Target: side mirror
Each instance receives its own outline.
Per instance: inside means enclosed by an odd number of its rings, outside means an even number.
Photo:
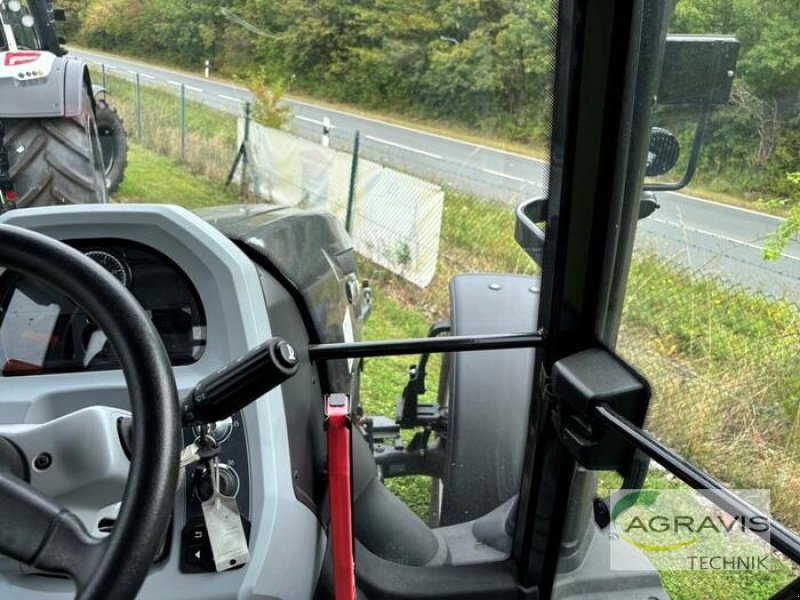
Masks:
[[[657,99],[659,105],[721,105],[727,103],[729,98],[739,53],[740,43],[733,35],[703,35],[676,34],[667,36]]]
[[[700,35],[676,34],[667,36],[661,78],[656,99],[658,105],[698,106],[700,110],[693,140],[685,172],[678,181],[667,183],[647,183],[642,188],[647,191],[664,191],[682,189],[691,181],[695,173],[708,118],[712,107],[727,103],[730,95],[741,43],[734,37],[727,35]],[[651,138],[646,175],[650,177],[663,174],[675,166],[680,152],[679,144],[674,135],[662,128],[654,128]]]
[[[640,220],[646,218],[655,212],[660,206],[657,201],[655,194],[652,192],[644,191],[640,201],[638,219]]]

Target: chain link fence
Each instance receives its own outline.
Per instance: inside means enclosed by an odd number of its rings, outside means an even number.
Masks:
[[[800,531],[800,351],[800,306],[792,300],[760,294],[717,277],[698,277],[696,272],[671,264],[654,254],[638,254],[633,261],[617,350],[649,379],[654,392],[647,427],[670,446],[733,488],[764,488],[772,491],[772,510],[784,523]]]
[[[542,194],[546,186],[547,168],[545,162],[510,152],[499,151],[494,148],[482,147],[434,134],[415,132],[415,136],[422,135],[423,147],[413,147],[373,135],[361,135],[359,153],[360,157],[463,193],[478,197],[485,201],[491,201],[514,205],[525,199]],[[323,121],[305,118],[294,118],[290,129],[299,136],[318,143],[323,142]],[[356,130],[331,124],[328,136],[330,147],[346,151],[351,151]],[[443,139],[456,148],[455,154],[449,155],[425,149],[424,141]],[[525,172],[524,176],[510,175],[508,171]]]
[[[309,141],[293,134],[242,119],[238,125],[244,154],[240,178],[244,178],[246,187],[258,198],[284,205],[326,210],[337,216],[353,238],[358,252],[377,264],[421,287],[426,287],[433,278],[437,262],[444,194],[440,186],[361,158],[359,154],[359,135],[354,136],[353,149],[349,153]]]
[[[364,133],[338,124],[344,119],[335,114],[328,122],[296,116],[290,123],[291,132],[315,144],[332,148],[352,155],[357,146],[358,164],[356,177],[358,194],[370,189],[376,168],[397,173],[395,189],[385,189],[386,201],[382,205],[384,224],[409,222],[405,215],[410,211],[402,199],[411,181],[418,180],[439,184],[445,192],[440,236],[436,236],[422,228],[409,229],[404,237],[406,241],[413,239],[414,255],[438,256],[433,277],[426,286],[407,285],[405,280],[392,279],[381,269],[372,270],[367,266],[370,278],[392,288],[395,295],[412,303],[431,319],[447,316],[448,284],[453,275],[464,272],[490,271],[537,275],[538,268],[513,240],[514,208],[518,202],[534,195],[543,195],[546,184],[545,163],[509,153],[500,153],[503,164],[496,164],[498,153],[488,148],[480,148],[446,137],[446,142],[458,144],[460,155],[438,154],[424,144],[413,147]],[[524,164],[531,173],[528,180],[503,173],[509,166],[508,161]],[[410,248],[383,244],[391,250],[387,253],[402,260]],[[398,174],[412,176],[401,183]],[[392,269],[410,281],[406,272]],[[384,267],[387,262],[375,261]],[[430,139],[442,138],[431,134]]]
[[[237,121],[245,106],[233,98],[227,101],[221,99],[213,109],[204,103],[205,99],[200,88],[171,81],[154,80],[150,75],[98,65],[92,69],[93,81],[107,90],[107,102],[118,111],[129,138],[151,150],[186,164],[194,172],[214,180],[224,180],[237,150]]]

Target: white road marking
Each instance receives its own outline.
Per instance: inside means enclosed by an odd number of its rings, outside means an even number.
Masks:
[[[722,203],[711,200],[701,198],[679,192],[667,192],[672,193],[683,198],[690,199],[699,202],[733,210],[735,210],[761,217],[769,218],[781,222],[785,220],[784,218],[750,209],[746,208]]]
[[[144,73],[140,73],[140,76],[147,79],[151,80],[155,80],[156,79],[154,76]]]
[[[241,99],[221,94],[217,94],[218,97],[223,99],[226,100],[238,103],[244,102]]]
[[[324,122],[306,117],[299,115],[294,115],[294,118],[298,120],[315,124],[322,126],[324,126]],[[328,128],[333,129],[336,127],[332,125]]]
[[[430,157],[431,158],[439,160],[443,158],[439,155],[409,147],[404,145],[393,142],[372,136],[363,136],[367,139],[383,144],[401,149],[407,151]]]
[[[697,233],[721,240],[744,246],[763,252],[765,247],[753,243],[728,236],[723,234],[689,226],[669,220],[650,217],[651,221],[671,226],[680,228],[685,231]],[[797,256],[783,252],[780,256],[789,260],[800,261],[800,256]]]
[[[136,61],[125,57],[121,57],[113,55],[98,53],[80,48],[75,48],[73,53],[77,55],[81,54],[92,57],[100,57],[101,59],[118,61],[119,63],[139,66],[144,69],[153,70],[195,80],[199,83],[207,83],[210,81],[229,88],[250,94],[249,89],[226,82],[222,82],[214,79],[208,80],[201,77],[159,66],[155,66],[150,64]]]
[[[197,93],[202,93],[205,91],[204,90],[193,86],[187,85],[186,84],[186,89],[190,90]]]
[[[179,82],[172,80],[167,80],[167,83],[173,85],[180,87],[182,84]]]
[[[532,161],[537,163],[546,164],[546,161],[534,158],[510,151],[503,150],[480,144],[476,144],[439,134],[431,133],[424,130],[417,129],[353,113],[313,104],[298,100],[289,96],[285,96],[286,103],[293,103],[319,110],[323,110],[344,115],[348,117],[358,119],[412,132],[418,135],[433,137],[466,146],[473,147],[517,157],[525,160]]]
[[[482,171],[488,174],[522,183],[529,184],[541,187],[541,183],[528,180],[489,169],[482,169]]]

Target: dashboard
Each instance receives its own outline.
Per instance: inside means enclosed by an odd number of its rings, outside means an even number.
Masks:
[[[4,377],[66,372],[92,371],[119,368],[119,363],[105,336],[84,312],[65,296],[42,282],[10,272],[0,275],[0,371]],[[206,317],[196,289],[186,275],[174,262],[157,250],[132,241],[101,239],[66,241],[102,266],[131,291],[150,317],[160,335],[173,366],[191,364],[201,357],[206,345]]]
[[[180,397],[186,396],[201,379],[273,336],[300,335],[290,340],[297,349],[308,345],[303,320],[284,285],[254,263],[242,249],[202,218],[179,207],[160,205],[109,205],[64,206],[17,210],[0,215],[0,222],[21,226],[66,242],[102,265],[131,291],[152,319],[168,351]],[[111,349],[83,311],[56,291],[16,273],[0,273],[0,435],[10,438],[70,420],[77,428],[68,435],[39,436],[40,451],[52,454],[52,468],[41,473],[31,468],[31,484],[71,509],[95,535],[113,521],[125,488],[129,463],[121,451],[112,457],[98,457],[97,440],[118,439],[118,418],[129,413],[127,385]],[[247,528],[250,558],[245,566],[216,573],[209,558],[195,483],[203,476],[192,466],[185,471],[174,500],[172,523],[160,559],[155,562],[139,596],[152,599],[312,598],[327,546],[326,533],[309,502],[297,499],[297,469],[293,468],[287,408],[302,397],[320,399],[319,383],[305,354],[300,361],[309,377],[272,390],[216,428],[216,434],[225,438],[219,459],[229,477]],[[0,556],[0,598],[61,600],[75,597],[72,582],[31,572]],[[184,443],[190,443],[198,433],[189,428],[183,431]],[[93,460],[97,466],[90,474],[77,461]],[[98,433],[87,428],[105,420],[106,431]],[[82,424],[75,416],[87,412],[94,417]]]

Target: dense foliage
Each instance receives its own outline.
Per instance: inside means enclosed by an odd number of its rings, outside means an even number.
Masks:
[[[197,69],[207,57],[218,70],[249,77],[254,73],[270,83],[280,83],[321,98],[464,124],[487,133],[523,142],[541,142],[546,140],[554,5],[553,0],[241,0],[229,0],[224,10],[252,25],[254,31],[222,15],[220,3],[207,0],[69,0],[80,15],[79,39],[90,46],[129,53]],[[800,3],[794,0],[677,0],[672,31],[737,34],[743,45],[731,105],[714,113],[700,171],[702,182],[719,190],[758,197],[790,196],[785,175],[800,169]]]
[[[752,191],[754,198],[764,194],[797,200],[795,189],[786,174],[800,170],[800,26],[800,2],[793,0],[678,0],[672,22],[672,30],[696,33],[734,33],[742,44],[734,89],[730,105],[715,113],[703,155],[701,174],[707,179],[717,176],[726,180],[729,192]]]

